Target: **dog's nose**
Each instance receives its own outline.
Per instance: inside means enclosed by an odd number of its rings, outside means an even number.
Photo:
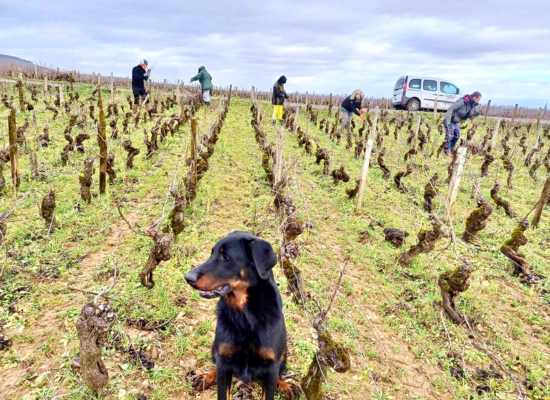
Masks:
[[[198,274],[192,270],[187,275],[186,273],[185,279],[187,282],[189,284],[193,286],[197,281],[200,276],[200,274]]]

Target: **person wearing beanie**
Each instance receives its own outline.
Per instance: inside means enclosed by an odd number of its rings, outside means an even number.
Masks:
[[[199,81],[202,89],[203,97],[204,102],[209,106],[211,106],[211,102],[210,95],[211,91],[213,88],[212,81],[212,77],[205,68],[206,67],[202,66],[198,69],[198,74],[192,78],[190,82]]]
[[[145,106],[147,111],[151,117],[156,116],[152,112],[152,107],[149,100],[145,87],[145,83],[149,78],[151,73],[151,69],[147,69],[148,64],[147,60],[144,59],[140,61],[139,65],[135,66],[132,71],[132,89],[134,97],[133,113],[134,118],[137,114],[140,101],[145,102]]]
[[[277,120],[281,122],[279,123],[284,126],[284,122],[282,118],[283,114],[283,108],[284,100],[289,98],[284,88],[284,84],[287,82],[287,78],[283,74],[276,82],[273,87],[272,102],[274,106],[273,118],[273,126],[277,126],[276,125]]]
[[[341,106],[341,123],[338,134],[340,137],[344,130],[347,128],[348,135],[351,135],[351,122],[354,114],[358,115],[362,119],[364,119],[362,104],[364,93],[358,89],[353,91],[351,95],[346,97],[343,102]]]
[[[459,124],[467,119],[471,119],[472,120],[480,114],[479,109],[479,102],[483,96],[477,90],[470,95],[466,95],[452,104],[446,112],[445,117],[443,121],[446,131],[445,141],[446,143],[444,148],[445,154],[450,155],[455,149],[455,147],[460,137],[460,128]]]

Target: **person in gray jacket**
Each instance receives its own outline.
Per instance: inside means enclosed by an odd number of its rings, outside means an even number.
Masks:
[[[460,138],[460,128],[459,124],[467,119],[472,119],[480,115],[478,106],[482,96],[477,90],[470,95],[467,95],[460,99],[450,106],[445,115],[443,122],[446,129],[446,135],[445,139],[446,143],[444,150],[446,155],[453,152],[457,143]]]

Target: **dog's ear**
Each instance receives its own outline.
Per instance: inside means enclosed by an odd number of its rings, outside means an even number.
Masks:
[[[254,237],[247,241],[249,247],[250,253],[252,260],[261,279],[268,279],[270,271],[277,263],[278,259],[270,243],[264,240]]]

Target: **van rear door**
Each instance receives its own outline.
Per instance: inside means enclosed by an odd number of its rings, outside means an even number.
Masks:
[[[407,77],[402,77],[397,80],[397,81],[394,87],[393,95],[392,100],[392,105],[401,105],[404,85]]]
[[[452,83],[441,80],[440,83],[440,93],[438,97],[438,109],[446,110],[455,102],[460,98],[459,89]],[[443,104],[440,108],[439,103]]]

